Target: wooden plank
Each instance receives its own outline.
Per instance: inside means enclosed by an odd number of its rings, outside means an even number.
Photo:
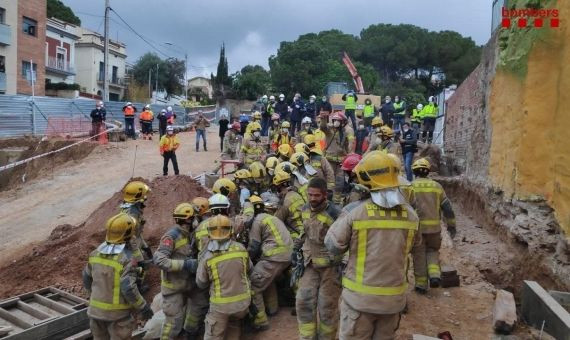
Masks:
[[[543,289],[536,281],[523,281],[522,302],[522,316],[526,323],[539,330],[544,324],[544,331],[558,340],[570,340],[570,314]]]
[[[58,312],[66,315],[75,312],[74,310],[68,307],[46,297],[35,293],[34,297],[38,303],[39,303]]]
[[[31,315],[36,318],[41,320],[45,320],[50,318],[52,317],[48,314],[42,311],[37,309],[30,305],[22,301],[18,301],[17,305],[18,309],[19,309]]]
[[[32,327],[32,325],[24,320],[21,319],[13,315],[3,308],[0,307],[0,318],[1,318],[11,323],[20,328],[24,329],[28,329]]]
[[[514,327],[517,320],[516,310],[516,306],[513,294],[507,291],[503,290],[497,290],[496,297],[493,310],[493,326],[495,331],[502,334],[510,334]]]
[[[90,329],[88,329],[81,332],[70,336],[62,340],[80,340],[89,339],[92,337]]]

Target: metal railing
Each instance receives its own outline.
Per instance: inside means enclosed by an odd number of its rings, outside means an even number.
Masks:
[[[54,57],[48,57],[46,61],[46,67],[55,70],[62,71],[68,73],[75,73],[74,69],[67,60]]]

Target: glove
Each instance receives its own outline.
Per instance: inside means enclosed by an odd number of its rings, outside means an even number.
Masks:
[[[196,273],[198,265],[198,260],[196,259],[187,259],[185,260],[184,261],[183,270],[188,271],[191,273]]]
[[[140,312],[141,319],[144,321],[148,320],[152,318],[154,314],[149,304],[147,303],[143,309]]]
[[[452,240],[453,239],[454,239],[457,233],[456,227],[450,227],[448,226],[447,230]]]

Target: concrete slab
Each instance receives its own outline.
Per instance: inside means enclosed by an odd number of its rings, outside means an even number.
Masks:
[[[412,338],[412,340],[438,340],[440,339],[432,337],[416,334],[414,334]]]
[[[540,330],[544,323],[544,331],[558,340],[570,340],[570,314],[547,292],[535,281],[523,281],[522,302],[522,318],[528,324]]]
[[[510,334],[512,331],[517,320],[516,306],[513,294],[507,291],[503,290],[498,290],[496,294],[495,304],[493,310],[493,326],[495,331],[502,334]]]
[[[549,294],[564,308],[570,313],[570,293],[568,292],[552,291],[548,291]]]

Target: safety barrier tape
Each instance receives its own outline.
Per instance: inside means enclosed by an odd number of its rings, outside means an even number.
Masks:
[[[112,127],[102,132],[88,138],[79,141],[61,148],[56,150],[54,150],[22,160],[9,164],[0,167],[0,172],[10,169],[15,167],[49,155],[61,152],[62,151],[68,149],[72,147],[90,140],[101,135],[109,132],[119,128],[117,126],[107,123],[107,124],[112,126]]]

